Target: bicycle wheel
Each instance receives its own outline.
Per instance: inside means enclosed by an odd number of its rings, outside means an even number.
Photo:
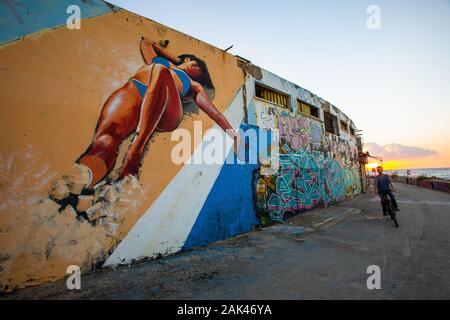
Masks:
[[[392,205],[391,202],[388,207],[388,212],[391,218],[394,222],[395,226],[398,228],[399,226],[396,216],[395,210]]]
[[[392,218],[396,227],[398,228],[399,226],[396,216],[393,216]]]

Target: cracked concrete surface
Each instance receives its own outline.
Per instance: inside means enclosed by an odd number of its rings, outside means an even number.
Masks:
[[[391,220],[381,218],[381,208],[374,194],[367,193],[333,207],[303,213],[282,224],[256,231],[204,247],[161,259],[141,263],[115,270],[103,270],[82,276],[82,290],[69,291],[64,281],[27,289],[1,297],[6,299],[263,299],[448,299],[450,295],[450,279],[447,274],[450,264],[450,213],[447,207],[439,204],[450,201],[450,194],[406,185],[398,185],[397,197],[401,206],[399,217],[400,228],[395,228]],[[368,290],[366,286],[368,276],[366,272],[368,265],[378,265],[381,269],[381,290]]]

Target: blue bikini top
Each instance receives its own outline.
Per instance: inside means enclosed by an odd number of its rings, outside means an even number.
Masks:
[[[189,92],[190,88],[190,79],[188,75],[183,71],[175,68],[171,69],[170,63],[167,59],[163,57],[157,56],[152,61],[152,63],[159,64],[163,65],[172,70],[175,72],[181,81],[183,86],[183,90],[181,96],[182,97],[183,97]]]

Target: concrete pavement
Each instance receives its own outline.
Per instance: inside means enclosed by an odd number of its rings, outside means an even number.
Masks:
[[[103,270],[82,276],[82,290],[69,291],[64,281],[26,289],[0,298],[7,299],[450,299],[450,231],[450,194],[397,183],[397,197],[401,210],[399,217],[400,228],[395,228],[392,221],[381,218],[381,209],[378,198],[372,193],[367,193],[333,207],[306,212],[291,219],[286,223],[250,233],[201,248],[162,259],[145,262],[112,270]],[[366,272],[369,265],[378,265],[381,269],[381,290],[367,290],[366,281],[369,276]]]

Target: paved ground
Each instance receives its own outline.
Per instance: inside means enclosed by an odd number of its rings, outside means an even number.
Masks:
[[[67,291],[64,281],[27,289],[1,298],[6,299],[329,299],[450,299],[450,293],[450,194],[406,185],[398,185],[397,197],[401,210],[399,217],[400,228],[395,228],[392,221],[380,218],[380,205],[374,194],[368,193],[334,207],[312,211],[293,218],[287,224],[279,225],[178,255],[112,270],[101,271],[82,277],[82,289],[77,291]],[[378,265],[381,269],[381,290],[368,290],[366,286],[367,275],[366,270],[369,265]]]

